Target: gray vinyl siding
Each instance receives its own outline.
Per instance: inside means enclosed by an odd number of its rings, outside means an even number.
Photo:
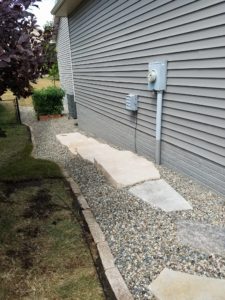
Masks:
[[[60,81],[62,87],[66,93],[67,94],[73,95],[74,94],[73,90],[72,69],[71,62],[70,41],[69,37],[68,20],[66,17],[62,17],[61,16],[58,30],[57,41],[57,49],[58,65],[59,69]]]
[[[225,0],[154,0],[110,0],[87,0],[82,2],[78,9],[69,16],[69,24],[74,81],[76,89],[76,99],[78,110],[79,126],[83,129],[89,131],[110,142],[127,149],[135,150],[135,136],[137,153],[154,159],[155,143],[156,96],[147,89],[147,77],[148,61],[160,59],[168,59],[168,73],[167,88],[163,98],[162,145],[162,163],[173,167],[193,177],[214,189],[225,194],[225,53]],[[139,95],[139,107],[137,119],[137,130],[135,134],[135,117],[125,109],[125,97],[129,92]]]

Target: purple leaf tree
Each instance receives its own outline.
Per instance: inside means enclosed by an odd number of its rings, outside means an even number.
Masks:
[[[37,25],[36,17],[28,10],[33,6],[37,6],[41,0],[0,0],[0,97],[5,93],[7,89],[11,90],[17,98],[29,96],[32,92],[32,88],[30,83],[36,83],[36,80],[40,77],[45,59],[44,54],[46,46],[50,41],[53,35],[49,34],[45,34]]]

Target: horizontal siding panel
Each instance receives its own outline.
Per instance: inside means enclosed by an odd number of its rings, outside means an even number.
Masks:
[[[176,148],[171,145],[163,143],[162,146],[163,159],[163,163],[169,166],[174,168],[179,171],[182,171],[183,173],[193,177],[203,183],[208,187],[210,187],[219,192],[224,193],[225,189],[223,182],[225,181],[225,177],[224,168],[216,164],[211,164],[206,160],[200,157],[195,156],[186,151],[182,149]],[[176,163],[177,159],[179,162],[179,167],[177,167]]]
[[[94,107],[100,111],[103,112],[110,114],[110,113],[114,116],[118,117],[118,116],[125,121],[130,122],[126,124],[129,126],[135,126],[135,122],[136,118],[131,112],[127,110],[126,110],[123,105],[123,109],[119,109],[121,108],[115,106],[113,107],[103,101],[100,101],[99,98],[96,100],[94,98],[90,98],[90,97],[86,98],[82,97],[78,92],[76,95],[76,99],[77,103],[87,105],[90,107]],[[155,128],[155,119],[154,121],[155,116],[155,112],[153,112],[149,111],[147,116],[145,112],[145,114],[142,114],[140,109],[138,116],[138,125],[140,125],[140,121],[144,121],[146,125],[147,128],[149,124],[153,123]]]
[[[121,147],[135,151],[142,155],[153,158],[155,149],[156,95],[148,90],[147,81],[148,63],[153,60],[164,59],[168,61],[167,87],[163,99],[162,134],[162,156],[163,162],[188,174],[193,176],[205,184],[218,189],[225,176],[225,72],[225,0],[189,0],[185,1],[159,0],[152,1],[124,0],[115,1],[97,0],[84,0],[80,6],[69,18],[73,75],[78,108],[79,126],[83,129],[96,134],[111,143],[115,143]],[[135,115],[125,109],[125,96],[130,93],[137,94],[139,98],[139,108],[136,119]]]
[[[184,43],[191,41],[203,39],[215,36],[215,30],[217,35],[223,36],[223,31],[225,22],[223,13],[222,15],[220,10],[217,11],[221,14],[215,17],[197,22],[193,24],[187,24],[185,28],[185,26],[181,26],[176,28],[168,29],[168,25],[164,31],[160,28],[160,31],[154,33],[154,30],[151,26],[151,34],[146,35],[140,37],[140,33],[136,32],[132,39],[120,42],[116,38],[113,44],[105,45],[101,44],[101,47],[90,47],[91,50],[87,51],[74,52],[74,57],[88,57],[94,54],[103,53],[108,51],[112,51],[118,49],[122,52],[122,51],[132,47],[133,45],[133,51],[143,44],[143,49],[148,43],[152,43],[151,48],[156,48],[156,47],[174,44],[174,39],[177,39],[175,44]],[[225,4],[224,9],[225,11]]]
[[[223,89],[224,89],[224,85],[225,81],[224,79],[210,79],[194,78],[196,79],[190,78],[169,78],[168,76],[167,84],[170,86],[184,86],[203,87],[207,90],[208,88]],[[84,76],[86,77],[75,75],[74,78],[76,80],[84,80],[89,82],[92,81],[105,82],[126,83],[142,84],[147,88],[146,82],[147,80],[147,76],[143,77],[141,78],[133,76],[134,77],[129,77],[127,76],[123,77],[103,76]],[[147,71],[146,70],[146,75],[147,75]]]
[[[59,71],[60,81],[62,87],[65,91],[67,95],[68,94],[73,95],[73,86],[72,71],[72,67],[70,47],[69,33],[68,24],[68,19],[66,18],[60,18],[60,20],[57,37],[57,54]]]
[[[102,40],[95,36],[97,39],[93,42],[88,41],[88,47],[90,47],[89,53],[94,50],[101,49],[101,46],[104,42],[104,47],[108,47],[117,48],[121,45],[121,47],[127,46],[133,43],[132,41],[137,40],[137,43],[142,43],[143,41],[154,40],[161,38],[183,34],[200,30],[205,29],[210,27],[209,22],[214,27],[225,23],[224,22],[221,12],[223,12],[224,8],[224,3],[222,8],[222,6],[213,7],[212,11],[207,11],[207,15],[201,12],[196,17],[193,13],[182,18],[182,22],[187,24],[184,26],[180,26],[181,21],[179,16],[176,20],[165,21],[165,15],[161,17],[163,21],[154,26],[152,23],[148,22],[147,27],[142,30],[137,31],[136,26],[134,32],[125,35],[121,35],[121,32],[117,32],[114,36],[110,35],[111,39],[107,36]],[[78,54],[82,52],[86,47],[87,49],[87,44],[85,44],[81,47],[77,47],[75,52]],[[210,14],[213,16],[209,21]],[[194,24],[192,21],[193,17],[195,20]],[[149,30],[152,33],[149,36]],[[196,20],[200,20],[197,23]],[[216,15],[218,17],[214,17]]]
[[[201,147],[203,149],[206,151],[212,152],[213,154],[217,154],[223,156],[225,152],[225,149],[223,145],[221,145],[217,146],[217,145],[212,143],[212,141],[208,140],[207,141],[204,139],[204,135],[200,135],[200,133],[199,132],[199,137],[193,135],[191,131],[185,132],[186,131],[180,132],[163,127],[162,132],[162,140],[164,140],[165,141],[164,137],[166,137],[166,141],[167,141],[168,137],[178,139],[180,143],[181,141],[189,144],[194,145],[199,148],[199,152]],[[225,159],[224,157],[224,161],[225,163]]]
[[[218,155],[217,153],[213,153],[209,151],[204,149],[205,148],[200,148],[191,142],[186,142],[174,137],[167,135],[165,139],[163,136],[163,141],[176,146],[197,155],[213,161],[218,164],[222,166],[225,166],[225,160],[224,156]]]
[[[99,24],[99,29],[93,28],[86,32],[85,36],[80,37],[81,39],[79,41],[79,37],[74,36],[79,42],[81,46],[84,39],[90,42],[94,39],[101,43],[106,42],[100,38],[107,36],[108,32],[108,40],[110,35],[111,39],[115,38],[115,33],[117,37],[119,31],[121,36],[122,35],[128,36],[131,32],[140,30],[141,29],[149,28],[149,24],[154,27],[155,24],[160,24],[168,20],[177,26],[176,20],[179,16],[183,16],[189,14],[190,19],[194,11],[202,10],[201,15],[202,13],[203,18],[205,14],[203,9],[206,8],[208,12],[208,7],[216,5],[218,3],[223,2],[220,0],[214,0],[214,3],[207,1],[202,1],[186,0],[185,3],[181,1],[174,1],[163,0],[159,1],[155,1],[149,5],[142,8],[140,7],[144,1],[142,1],[135,6],[132,6],[130,11],[126,10],[115,14],[114,19],[110,20],[106,18],[106,21]],[[202,18],[199,15],[195,17],[194,21],[199,20],[197,19]],[[162,28],[166,29],[165,28],[162,24]]]
[[[151,55],[158,55],[189,51],[204,49],[216,48],[225,46],[225,41],[224,32],[225,26],[220,26],[218,32],[214,29],[210,31],[210,35],[207,34],[208,31],[199,33],[198,37],[196,37],[193,42],[192,35],[188,36],[185,35],[180,39],[173,37],[169,42],[164,39],[156,41],[150,41],[143,44],[141,50],[139,45],[135,45],[119,49],[114,50],[104,51],[104,46],[102,52],[89,55],[80,56],[75,60],[78,62],[93,60],[91,61],[95,62],[103,61],[110,56],[113,60],[130,59],[137,57],[137,56],[142,57],[148,56],[150,54],[149,49],[151,49]],[[72,49],[73,56],[75,59],[74,54]]]
[[[224,119],[216,118],[204,115],[200,115],[195,113],[179,110],[172,109],[164,107],[163,110],[163,114],[167,115],[174,116],[184,119],[185,119],[197,122],[204,124],[207,124],[212,126],[219,127],[225,129],[225,124]]]
[[[93,1],[87,5],[87,1],[82,1],[80,9],[77,11],[77,15],[76,19],[73,24],[74,27],[75,25],[78,33],[79,28],[85,25],[86,23],[88,26],[89,20],[95,21],[96,17],[100,17],[100,14],[104,14],[107,8],[110,7],[112,8],[114,4],[115,3],[120,2],[118,5],[121,5],[121,2],[123,2],[127,0],[122,0],[118,1],[116,0],[112,0],[104,3],[103,3],[100,1]]]
[[[138,79],[135,83],[130,82],[126,79],[123,80],[126,82],[122,82],[118,80],[114,82],[115,81],[105,80],[99,81],[94,78],[89,77],[88,80],[84,80],[80,78],[76,80],[77,85],[80,84],[84,84],[82,83],[88,82],[88,86],[91,82],[94,85],[102,86],[103,89],[103,87],[118,90],[119,87],[124,93],[128,93],[131,91],[140,95],[149,97],[151,93],[148,91],[146,83],[137,83]],[[195,87],[181,86],[175,85],[177,86],[168,85],[167,90],[167,92],[172,93],[178,93],[182,94],[211,97],[215,97],[219,98],[224,99],[224,90],[222,89],[213,89],[201,87]]]
[[[120,110],[124,110],[125,108],[125,96],[121,98],[117,98],[113,96],[111,96],[109,91],[109,95],[105,93],[101,93],[93,91],[89,91],[85,89],[82,89],[77,92],[77,96],[81,95],[84,98],[84,102],[88,101],[90,96],[90,99],[94,99],[96,103],[104,103],[108,105],[109,109],[116,107],[120,109]],[[153,116],[155,119],[155,113],[156,111],[155,104],[148,103],[148,105],[144,104],[145,103],[140,102],[142,100],[139,100],[139,106],[138,114],[152,115],[153,112]],[[113,107],[112,104],[112,100],[113,102]]]
[[[112,18],[110,20],[109,15],[106,14],[104,20],[101,19],[101,22],[97,25],[99,26],[94,26],[94,30],[92,26],[91,25],[88,31],[87,29],[84,35],[80,34],[76,39],[81,43],[79,39],[89,38],[91,42],[91,39],[97,35],[99,39],[101,36],[98,34],[104,32],[103,34],[105,35],[107,30],[109,33],[109,29],[113,26],[115,31],[117,31],[120,29],[118,27],[125,22],[132,19],[133,17],[133,22],[135,22],[135,18],[139,16],[143,16],[144,13],[150,9],[153,11],[157,9],[157,7],[162,6],[167,3],[172,2],[171,0],[161,0],[161,4],[155,1],[150,1],[150,3],[148,10],[146,4],[148,4],[149,2],[148,0],[136,1],[138,0],[130,0],[125,2],[123,6],[122,5],[117,9],[113,10],[112,9],[110,13]],[[76,37],[76,30],[74,35],[75,36],[71,35],[72,38]],[[96,17],[100,17],[97,14]],[[123,18],[125,15],[125,21]],[[192,0],[186,0],[189,1],[194,1]],[[138,20],[137,18],[136,23]],[[71,33],[73,33],[72,30]]]
[[[225,109],[225,102],[223,99],[219,99],[211,97],[205,97],[189,95],[175,94],[169,93],[167,92],[164,96],[164,103],[165,105],[171,101],[172,102],[180,104],[189,104],[201,106],[205,106],[206,110],[209,107],[217,108],[217,111],[222,114],[223,114],[223,109]]]
[[[224,119],[224,111],[225,110],[216,108],[210,107],[205,107],[203,112],[202,110],[202,107],[198,105],[189,104],[185,103],[180,103],[169,101],[164,101],[164,107],[166,107],[184,111],[187,112],[192,112],[197,114],[200,115],[215,117],[216,119],[221,118],[223,121]]]
[[[181,86],[176,85],[172,86],[168,86],[167,88],[167,92],[171,93],[175,93],[179,94],[186,95],[198,96],[215,98],[220,99],[224,99],[224,91],[223,89],[219,89],[204,87],[206,88],[202,87],[191,86],[191,87],[185,85]]]
[[[224,89],[224,87],[225,79],[218,79],[195,78],[168,78],[168,80],[167,84],[171,86],[189,86],[194,87],[198,86],[199,87],[203,87],[207,90],[209,88],[220,89]],[[216,90],[215,93],[216,95]]]
[[[154,159],[155,147],[154,137],[152,137],[147,133],[138,131],[137,133],[136,140],[137,153],[140,155],[142,155],[151,159]]]
[[[171,115],[165,115],[164,113],[163,118],[163,126],[165,127],[170,125],[167,124],[171,123],[176,124],[183,126],[187,127],[185,128],[195,129],[197,133],[198,131],[205,132],[217,137],[225,138],[225,132],[223,128],[220,128],[216,126],[213,126],[209,124],[201,123],[196,120],[197,121],[194,121],[190,119],[185,119],[181,116],[180,118],[178,114],[178,117]]]
[[[125,95],[132,91],[133,91],[134,94],[135,92],[138,94],[140,95],[138,96],[144,96],[149,97],[153,94],[148,91],[142,91],[138,89],[131,89],[126,86],[125,88],[121,87],[120,86],[119,91]],[[96,85],[91,85],[92,87],[101,91],[106,91],[106,90],[111,92],[111,91],[116,93],[117,91],[118,93],[118,88],[115,84],[115,86],[109,86],[98,84],[94,84]],[[78,91],[80,87],[84,88],[89,87],[90,89],[90,84],[89,85],[87,81],[84,81],[84,82],[76,80],[76,83],[75,83],[77,91]]]
[[[101,28],[105,20],[109,25],[113,18],[114,21],[115,19],[115,15],[118,19],[118,13],[123,14],[129,11],[130,7],[132,7],[131,10],[133,10],[132,6],[139,2],[139,0],[132,0],[128,1],[124,0],[121,0],[117,1],[108,1],[101,5],[103,3],[99,3],[100,5],[101,6],[95,5],[93,18],[90,14],[89,16],[85,23],[79,22],[77,27],[76,28],[75,34],[81,38],[92,32],[94,27],[97,35],[97,29]],[[148,2],[152,2],[153,0],[149,1],[144,0],[142,3],[143,7]],[[121,19],[121,14],[120,17]]]
[[[222,67],[215,69],[209,70],[209,66],[208,68],[199,70],[200,69],[187,69],[183,68],[182,70],[169,70],[168,75],[171,78],[194,78],[198,79],[201,78],[206,79],[204,78],[210,79],[208,78],[217,79],[223,79],[224,81],[224,71]]]
[[[221,69],[225,68],[225,59],[223,58],[212,58],[210,59],[195,60],[181,61],[170,61],[168,65],[168,71],[181,70],[188,70],[197,69],[195,70],[204,69]],[[124,63],[123,65],[118,65],[105,67],[100,65],[99,64],[93,67],[92,64],[86,67],[76,67],[76,73],[79,74],[83,73],[87,73],[87,70],[91,70],[88,72],[101,73],[118,72],[118,71],[122,72],[135,71],[141,71],[146,70],[144,69],[148,67],[146,62],[141,64],[132,64],[132,60],[128,65]]]
[[[164,53],[161,54],[156,52],[149,52],[147,55],[138,57],[136,56],[132,58],[114,59],[114,57],[110,58],[110,60],[100,60],[96,63],[95,61],[87,61],[89,62],[84,61],[78,62],[74,59],[73,65],[77,67],[82,67],[86,68],[90,67],[123,66],[130,65],[147,64],[151,60],[155,59],[155,57],[158,59],[167,59],[170,64],[173,61],[186,61],[189,59],[197,61],[200,60],[207,59],[224,58],[224,47],[217,47],[219,48],[205,49],[199,49],[198,51],[192,50],[181,52],[169,53],[169,55]]]
[[[119,122],[117,122],[113,119],[108,118],[105,116],[97,112],[82,105],[82,106],[78,104],[77,107],[79,118],[78,123],[79,121],[79,126],[82,130],[86,130],[94,134],[108,142],[114,144],[123,148],[124,149],[129,149],[133,151],[135,150],[134,143],[134,136],[135,132],[134,129],[127,126]],[[86,120],[86,116],[88,116],[88,123]]]
[[[219,176],[219,180],[224,180],[225,172],[225,168],[222,166],[218,164],[213,163],[206,159],[199,156],[195,156],[191,153],[182,149],[173,146],[173,145],[166,143],[162,142],[162,151],[168,153],[168,157],[170,157],[175,161],[177,157],[187,163],[192,163],[195,168],[200,168],[204,172],[210,175],[210,173],[213,177],[214,175]]]
[[[147,63],[144,67],[146,70],[143,71],[143,66],[141,71],[135,70],[131,67],[129,71],[128,70],[124,71],[122,70],[112,71],[92,70],[88,71],[83,69],[79,70],[80,69],[76,69],[76,75],[78,78],[81,77],[89,76],[98,78],[99,76],[110,77],[123,77],[140,78],[145,79],[145,83],[146,82],[147,72]],[[191,69],[173,70],[169,69],[168,72],[168,77],[173,78],[207,78],[224,79],[224,68],[220,66],[220,69],[215,69],[213,68],[209,73],[209,68],[204,69],[200,70],[196,68],[197,69]]]
[[[103,107],[102,106],[100,111],[99,106],[94,103],[90,103],[90,101],[83,103],[78,96],[76,99],[77,104],[78,104],[81,106],[85,107],[90,110],[92,110],[99,114],[100,115],[106,116],[121,123],[122,124],[127,125],[125,126],[133,128],[135,127],[135,123],[130,121],[127,117],[126,119],[123,114],[118,114],[117,112],[113,111],[109,112],[106,108]]]
[[[172,136],[176,137],[176,133],[179,132],[179,133],[184,135],[184,139],[185,139],[185,135],[189,135],[188,136],[197,138],[200,142],[201,144],[201,140],[208,142],[210,144],[210,148],[212,148],[212,146],[214,150],[214,145],[218,145],[219,146],[218,150],[219,149],[223,156],[225,150],[225,138],[223,137],[217,136],[213,136],[209,133],[205,132],[199,130],[197,131],[191,128],[187,128],[184,126],[172,123],[166,123],[165,127],[162,128],[162,130],[165,136],[168,132],[168,135],[172,135]],[[224,149],[220,150],[222,146]],[[167,132],[167,129],[171,130]]]

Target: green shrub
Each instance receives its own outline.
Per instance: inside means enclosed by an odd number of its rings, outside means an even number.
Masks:
[[[58,79],[59,81],[59,75],[58,64],[56,63],[54,64],[53,64],[49,71],[49,76],[52,81],[53,81],[55,87],[55,83]]]
[[[49,86],[51,87],[44,88],[40,90],[34,90],[32,97],[33,103],[34,108],[37,115],[38,116],[42,115],[46,115],[61,114],[63,109],[63,98],[65,94],[65,92],[60,88],[58,88],[53,86]]]

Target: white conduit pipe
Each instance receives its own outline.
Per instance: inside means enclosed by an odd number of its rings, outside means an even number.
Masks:
[[[160,165],[161,163],[161,137],[162,119],[162,113],[163,91],[158,91],[157,94],[157,104],[156,121],[156,143],[155,154],[155,158],[156,164]]]

